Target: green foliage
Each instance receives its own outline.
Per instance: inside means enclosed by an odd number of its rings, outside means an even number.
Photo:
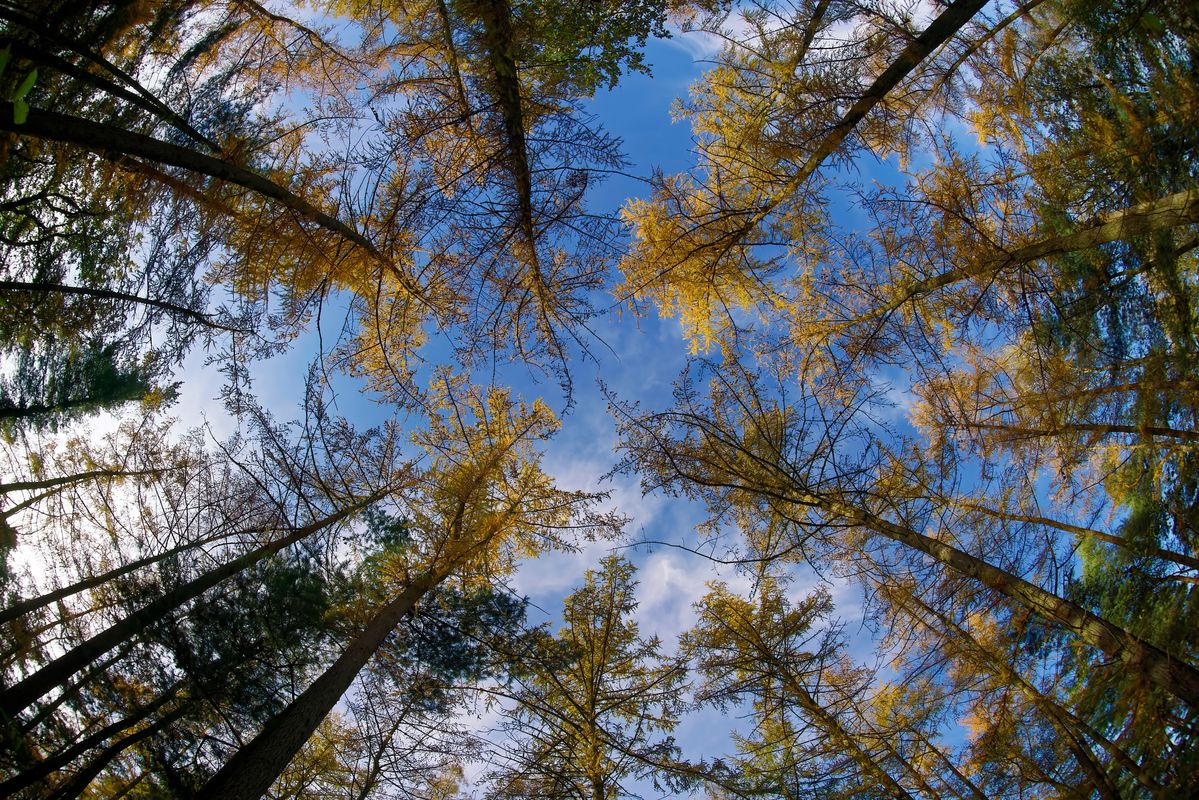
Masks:
[[[568,0],[548,0],[548,2],[513,2],[513,25],[518,37],[517,59],[539,78],[556,87],[555,91],[587,97],[599,88],[613,89],[624,72],[650,73],[642,52],[648,37],[668,37],[665,27],[667,0],[576,2]]]
[[[81,351],[53,349],[49,352],[25,352],[18,358],[16,373],[10,378],[0,380],[0,427],[10,434],[20,423],[36,429],[56,429],[66,421],[117,407],[124,403],[153,398],[155,404],[169,403],[175,396],[179,383],[164,389],[154,384],[160,370],[153,364],[123,364],[117,344],[94,344]]]
[[[1199,689],[1199,312],[1199,14],[1184,0],[1022,3],[752,2],[727,26],[724,1],[420,0],[392,3],[329,0],[303,21],[286,4],[161,2],[0,4],[0,97],[14,109],[0,144],[0,430],[12,448],[0,477],[0,552],[35,556],[25,574],[4,572],[6,598],[35,610],[10,618],[1,656],[5,726],[0,785],[45,766],[29,796],[194,797],[217,772],[278,776],[271,797],[450,797],[462,791],[465,761],[481,757],[491,796],[607,799],[633,795],[635,780],[727,798],[1149,797],[1195,794]],[[520,564],[621,528],[620,515],[594,511],[599,495],[559,489],[543,462],[543,443],[561,424],[547,400],[521,401],[498,381],[509,358],[556,375],[571,407],[571,360],[588,350],[608,292],[681,321],[695,353],[716,345],[720,359],[696,360],[661,414],[616,401],[624,468],[655,489],[706,503],[701,535],[730,541],[748,590],[712,583],[676,656],[638,626],[636,570],[626,558],[606,557],[563,602],[561,629],[527,628],[527,602],[504,589]],[[726,43],[679,111],[692,125],[696,164],[626,203],[623,223],[583,203],[604,172],[626,168],[617,143],[582,112],[591,96],[649,68],[644,49],[670,22],[710,25]],[[178,482],[158,478],[181,465],[132,441],[160,423],[141,417],[123,454],[79,446],[68,424],[140,400],[148,415],[176,397],[171,372],[197,344],[209,345],[240,433]],[[310,378],[299,443],[250,398],[248,358],[278,352],[297,334],[335,305],[349,309],[345,327]],[[673,737],[689,701],[741,717],[728,758],[689,763]],[[792,593],[789,572],[800,564],[863,591],[861,652],[847,648],[827,590]],[[349,376],[399,410],[366,435],[331,415],[323,394]],[[488,695],[501,722],[486,746],[455,720],[471,697]],[[895,155],[907,187],[869,187],[854,174],[866,157]]]
[[[602,561],[600,571],[587,571],[584,584],[566,597],[563,603],[563,626],[555,637],[542,629],[533,632],[515,652],[509,649],[512,700],[517,704],[503,730],[513,740],[508,752],[511,764],[491,777],[496,797],[587,797],[597,800],[627,796],[626,781],[632,777],[653,778],[681,787],[688,779],[671,776],[670,768],[678,750],[669,734],[677,724],[685,678],[681,665],[661,653],[658,637],[642,638],[633,616],[637,606],[633,564],[619,556],[609,556]]]

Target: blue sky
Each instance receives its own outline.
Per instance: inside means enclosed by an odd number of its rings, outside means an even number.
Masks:
[[[624,401],[639,401],[649,408],[667,407],[673,383],[686,363],[687,345],[678,321],[651,316],[638,318],[626,312],[603,315],[594,326],[604,344],[591,348],[598,361],[575,360],[571,365],[576,405],[563,417],[561,430],[545,449],[545,466],[563,488],[610,492],[609,506],[629,516],[628,541],[587,543],[578,553],[554,553],[522,565],[510,583],[515,590],[530,597],[533,621],[557,626],[563,597],[582,582],[584,573],[615,548],[628,555],[639,568],[638,619],[643,635],[660,635],[666,652],[674,651],[676,637],[695,621],[691,605],[705,593],[707,582],[720,579],[745,592],[751,581],[734,570],[678,549],[627,545],[645,539],[695,545],[694,526],[704,518],[703,508],[682,499],[657,495],[643,496],[635,478],[624,476],[603,480],[617,458],[615,426],[597,382],[601,380]],[[716,52],[717,42],[705,34],[675,32],[675,38],[649,42],[647,62],[652,65],[653,75],[627,74],[613,91],[602,91],[587,105],[607,131],[621,138],[632,176],[648,176],[653,169],[676,173],[691,166],[691,132],[685,122],[671,122],[671,106],[706,67],[701,61]],[[310,332],[284,354],[254,369],[254,390],[260,402],[284,420],[299,415],[306,371],[317,353],[316,335]],[[181,373],[187,380],[174,412],[185,429],[207,421],[218,438],[232,432],[235,425],[215,399],[222,376],[203,366],[205,353],[193,353]],[[686,758],[698,760],[730,753],[728,732],[737,722],[709,711],[687,717],[675,734]],[[829,585],[848,634],[860,638],[853,650],[868,659],[872,650],[869,633],[861,628],[859,591],[847,584]],[[613,175],[590,193],[589,204],[594,211],[615,213],[628,198],[647,193],[644,181]],[[348,380],[339,382],[338,412],[365,426],[384,412]],[[542,395],[556,411],[563,409],[562,397],[553,379],[536,381],[519,368],[503,370],[516,392],[527,399]],[[807,594],[820,579],[807,569],[789,587],[795,598]],[[327,335],[341,324],[335,301],[323,312]],[[879,176],[893,181],[897,173],[893,165],[880,165]],[[610,295],[596,298],[597,307],[611,307],[616,299]],[[638,787],[647,796],[655,796],[651,786]],[[904,387],[896,386],[896,398],[902,401]]]

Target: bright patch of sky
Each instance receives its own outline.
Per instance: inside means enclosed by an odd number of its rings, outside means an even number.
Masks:
[[[576,360],[571,366],[576,404],[564,414],[562,431],[545,447],[545,466],[563,488],[609,492],[607,506],[628,516],[627,541],[585,543],[574,553],[553,553],[521,565],[509,585],[531,599],[531,622],[559,626],[563,597],[581,584],[586,570],[598,568],[600,559],[614,550],[626,554],[639,568],[637,621],[644,636],[658,635],[666,653],[674,652],[678,636],[696,623],[694,607],[712,581],[723,581],[742,594],[752,591],[752,580],[737,569],[682,549],[699,547],[695,526],[704,519],[704,508],[681,498],[642,494],[636,478],[622,475],[606,477],[617,459],[615,425],[598,381],[622,400],[658,410],[669,405],[673,383],[685,365],[688,346],[677,320],[608,314],[595,321],[594,360]],[[691,167],[692,134],[685,122],[672,122],[672,102],[686,92],[724,42],[711,34],[675,32],[674,38],[649,43],[647,60],[654,75],[627,74],[615,90],[601,93],[586,105],[608,132],[620,138],[629,164],[625,175],[612,175],[591,191],[590,204],[597,212],[615,213],[629,198],[648,194],[645,179],[655,168],[670,173]],[[320,329],[309,332],[284,354],[252,367],[253,392],[260,403],[283,420],[299,416],[309,367],[342,325],[343,304],[334,296],[322,311]],[[235,432],[236,424],[218,400],[224,376],[205,362],[210,354],[198,350],[190,355],[179,374],[186,380],[174,410],[181,430],[207,424],[217,441]],[[871,631],[860,625],[862,598],[855,586],[801,569],[788,590],[797,601],[822,582],[832,591],[855,657],[870,659],[873,648]],[[677,742],[688,759],[721,757],[730,754],[729,731],[738,724],[737,714],[706,710],[688,716],[676,732]],[[366,427],[387,414],[349,379],[338,379],[335,411]],[[561,412],[563,404],[556,382],[507,367],[502,374],[515,393],[529,400],[540,395]],[[846,177],[861,182],[902,183],[903,177],[895,162],[865,158]],[[886,375],[883,390],[894,402],[894,422],[901,422],[912,400],[905,374]],[[865,222],[849,201],[836,200],[843,225]],[[495,720],[494,709],[474,721],[482,729]],[[613,307],[616,298],[596,298],[597,308]],[[636,787],[646,796],[656,796],[651,786]]]
[[[721,580],[743,594],[752,591],[752,580],[740,571],[683,549],[699,547],[694,527],[705,518],[703,508],[684,499],[643,494],[634,476],[606,476],[617,459],[615,425],[598,381],[623,401],[639,401],[650,409],[668,406],[673,383],[686,363],[687,344],[677,320],[609,314],[596,321],[592,361],[576,360],[571,366],[576,403],[563,417],[563,428],[545,449],[545,466],[563,488],[609,492],[607,506],[628,516],[627,541],[583,543],[576,553],[551,553],[521,565],[509,585],[531,601],[531,622],[559,626],[563,597],[581,584],[586,570],[597,568],[602,557],[618,550],[639,566],[637,621],[644,636],[658,635],[666,653],[674,653],[678,636],[696,623],[694,604],[706,593],[709,582]],[[671,39],[649,42],[647,61],[654,73],[625,75],[616,89],[601,93],[586,105],[608,132],[620,138],[629,164],[625,175],[610,175],[591,191],[589,202],[598,213],[614,213],[630,198],[648,194],[645,180],[653,171],[678,172],[691,166],[692,133],[685,122],[672,122],[671,106],[701,74],[724,41],[710,34],[675,32]],[[260,403],[284,420],[299,415],[309,367],[341,326],[344,310],[334,297],[322,312],[320,334],[312,330],[284,354],[252,367],[253,392]],[[180,371],[187,379],[174,410],[182,430],[206,423],[218,440],[234,432],[236,424],[217,400],[224,376],[204,363],[209,354],[195,351]],[[687,759],[727,757],[733,750],[728,733],[740,723],[736,708],[728,713],[708,709],[687,716],[674,735]],[[873,648],[870,633],[859,625],[861,598],[857,589],[842,581],[830,586],[849,635],[858,639],[850,651],[868,659]],[[350,380],[336,379],[335,411],[364,427],[387,414]],[[563,402],[554,380],[537,379],[518,368],[503,368],[503,379],[523,398],[543,397],[560,412]],[[826,580],[804,568],[788,589],[796,601]],[[900,375],[887,390],[895,401],[896,417],[902,417],[910,398]],[[900,176],[893,161],[856,169],[875,169],[879,180],[894,183]],[[467,723],[484,730],[497,719],[494,708]],[[651,786],[643,783],[635,788],[646,797],[657,796]],[[615,297],[597,298],[597,307],[615,306]],[[850,205],[843,206],[844,219],[859,216]],[[719,547],[704,551],[723,556]]]

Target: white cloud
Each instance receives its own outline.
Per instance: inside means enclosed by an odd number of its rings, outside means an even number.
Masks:
[[[635,616],[643,635],[657,634],[669,651],[680,634],[694,625],[697,615],[692,606],[707,592],[709,583],[718,580],[728,583],[734,591],[747,592],[751,586],[749,578],[727,566],[722,566],[704,558],[675,551],[660,551],[649,556],[639,567],[638,608]]]

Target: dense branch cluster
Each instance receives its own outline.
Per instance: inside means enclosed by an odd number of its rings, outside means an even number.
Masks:
[[[730,798],[1188,798],[1199,784],[1199,10],[1183,0],[892,2],[888,0],[693,0],[320,0],[307,8],[246,0],[0,3],[0,795],[27,798],[615,798],[670,794]],[[691,626],[672,642],[643,630],[635,562],[606,556],[539,626],[510,579],[549,553],[622,538],[628,521],[599,493],[562,487],[546,465],[547,441],[572,418],[580,369],[608,370],[603,332],[629,322],[622,314],[678,320],[689,361],[669,398],[604,392],[616,427],[612,472],[707,513],[676,545],[736,568],[698,594]],[[635,169],[587,104],[631,73],[648,73],[647,41],[672,35],[700,35],[720,48],[675,111],[694,133],[689,168],[654,176],[616,212],[591,203],[604,177]],[[315,355],[296,420],[264,405],[253,380],[270,357],[306,347]],[[218,373],[232,434],[168,417],[201,350]],[[726,753],[693,754],[682,731],[696,719],[726,724]],[[350,392],[378,401],[378,413],[346,419],[335,399]],[[522,399],[520,387],[559,384],[555,398]]]

